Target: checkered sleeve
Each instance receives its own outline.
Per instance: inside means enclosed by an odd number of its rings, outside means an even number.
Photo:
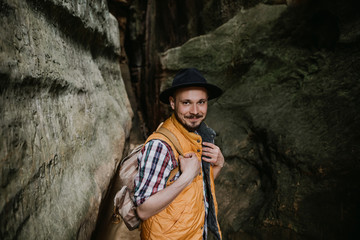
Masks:
[[[141,151],[138,157],[138,163],[139,169],[134,181],[135,186],[134,201],[136,206],[140,205],[152,195],[166,187],[167,178],[169,177],[171,170],[177,167],[177,162],[170,147],[167,143],[160,140],[155,139],[148,142]]]

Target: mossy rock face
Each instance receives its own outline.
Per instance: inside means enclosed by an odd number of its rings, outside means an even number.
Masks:
[[[125,139],[130,130],[132,113],[122,79],[118,60],[120,49],[117,20],[110,15],[106,7],[106,1],[39,1],[6,0],[0,2],[0,146],[1,188],[0,197],[0,239],[89,239],[94,228],[101,200],[103,199],[110,181],[122,156]]]
[[[162,54],[162,66],[169,74],[186,67],[195,67],[202,71],[208,81],[223,88],[224,94],[216,100],[211,101],[207,123],[218,132],[216,143],[221,147],[227,163],[216,182],[217,196],[219,204],[219,217],[225,239],[311,239],[349,239],[357,235],[356,230],[359,214],[358,204],[360,197],[359,156],[360,144],[359,119],[360,115],[359,80],[359,27],[354,24],[360,20],[353,13],[352,6],[333,1],[327,5],[312,5],[300,8],[291,8],[284,5],[259,5],[239,12],[236,16],[212,32],[191,39],[181,46],[170,49]],[[164,81],[163,88],[170,83]],[[320,19],[329,19],[326,23]]]

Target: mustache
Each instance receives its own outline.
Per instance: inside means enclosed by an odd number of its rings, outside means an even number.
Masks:
[[[191,114],[184,117],[190,119],[198,118],[202,118],[204,116],[201,114]]]

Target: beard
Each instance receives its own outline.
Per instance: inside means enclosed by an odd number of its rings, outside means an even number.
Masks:
[[[175,112],[175,116],[179,123],[180,122],[186,130],[190,132],[194,132],[198,129],[200,125],[204,120],[204,118],[200,123],[191,125],[188,124],[179,117],[176,111]],[[185,115],[184,118],[189,119],[199,118],[203,118],[203,114],[191,114],[189,115]]]

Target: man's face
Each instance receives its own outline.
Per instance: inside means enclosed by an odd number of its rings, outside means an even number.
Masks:
[[[208,95],[206,89],[201,87],[190,87],[184,88],[179,89],[174,93],[174,97],[169,97],[171,107],[174,111],[176,117],[181,124],[189,131],[195,131],[199,127],[201,123],[205,118],[207,113],[208,103]]]

